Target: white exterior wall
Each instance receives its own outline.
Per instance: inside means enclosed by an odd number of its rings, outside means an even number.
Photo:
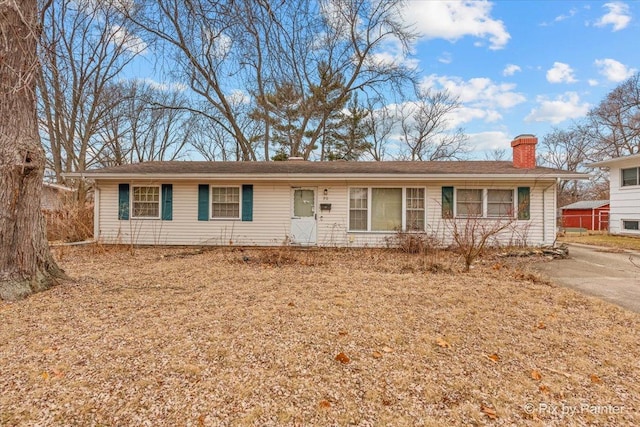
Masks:
[[[621,187],[621,179],[622,169],[640,166],[640,161],[631,159],[629,162],[621,162],[617,165],[611,167],[609,174],[610,186],[610,201],[609,224],[609,230],[611,234],[619,234],[640,235],[639,231],[624,230],[622,220],[636,220],[640,221],[640,186],[635,186]]]
[[[426,192],[426,232],[434,235],[445,243],[450,242],[450,224],[441,217],[441,188],[448,185],[457,188],[505,188],[530,187],[530,220],[513,222],[500,236],[500,243],[538,245],[552,243],[555,239],[555,181],[536,182],[532,180],[513,183],[487,182],[418,182],[387,183],[376,181],[276,182],[225,181],[221,182],[191,181],[128,181],[132,185],[158,185],[164,183],[173,183],[173,218],[170,222],[158,219],[118,220],[118,184],[126,181],[98,181],[96,195],[99,199],[96,204],[96,238],[103,243],[178,245],[242,245],[279,246],[286,242],[289,235],[292,207],[292,187],[316,188],[317,206],[317,246],[387,246],[387,238],[395,236],[395,232],[348,232],[348,197],[350,187],[424,187]],[[229,186],[247,184],[253,184],[253,221],[229,220],[198,221],[198,184]],[[320,203],[331,203],[331,211],[320,211]],[[478,221],[494,221],[487,219],[479,219]]]

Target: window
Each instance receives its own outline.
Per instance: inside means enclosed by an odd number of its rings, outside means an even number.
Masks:
[[[349,211],[349,229],[353,231],[368,231],[368,188],[351,188],[350,192]]]
[[[425,231],[425,192],[424,188],[406,188],[406,229],[413,231]]]
[[[456,205],[457,211],[457,216],[462,217],[466,217],[483,216],[483,190],[479,189],[459,189],[457,192],[457,201]]]
[[[634,186],[639,185],[639,168],[635,167],[637,168],[622,169],[622,187],[629,186]]]
[[[425,231],[425,188],[351,188],[349,194],[349,231],[394,231],[398,230],[419,231]]]
[[[639,225],[640,221],[636,220],[631,221],[629,220],[623,220],[623,230],[639,231],[640,229]]]
[[[402,188],[373,188],[371,191],[372,196],[371,209],[371,227],[372,231],[392,231],[401,229],[402,225]]]
[[[132,205],[132,218],[160,218],[160,186],[133,186]]]
[[[212,207],[211,214],[213,219],[240,219],[240,187],[212,187]]]
[[[456,217],[473,217],[498,218],[513,217],[515,212],[514,205],[514,189],[456,189]]]
[[[502,217],[513,216],[513,190],[497,190],[491,189],[487,191],[487,217]]]

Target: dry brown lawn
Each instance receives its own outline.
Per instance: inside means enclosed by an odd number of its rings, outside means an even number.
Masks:
[[[640,425],[640,316],[604,302],[539,281],[520,267],[488,259],[468,273],[460,273],[460,262],[445,252],[424,257],[376,250],[292,251],[283,249],[253,250],[138,249],[133,256],[125,247],[56,248],[56,255],[74,281],[16,303],[0,303],[0,426],[60,425],[81,426],[354,425]]]
[[[559,242],[574,243],[579,243],[621,249],[640,250],[640,238],[629,236],[622,236],[594,233],[595,234],[579,233],[566,233],[566,235],[559,238]]]

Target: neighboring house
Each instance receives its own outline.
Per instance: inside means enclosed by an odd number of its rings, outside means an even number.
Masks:
[[[75,190],[62,185],[44,182],[43,185],[43,191],[41,201],[41,207],[44,211],[51,212],[56,212],[60,211],[72,195]]]
[[[139,163],[76,173],[69,176],[93,180],[95,189],[95,239],[105,243],[120,243],[186,245],[256,245],[263,246],[289,244],[326,246],[383,246],[399,231],[428,233],[450,243],[452,221],[474,221],[480,224],[509,223],[500,236],[501,242],[538,245],[554,243],[555,237],[556,185],[559,179],[587,179],[588,175],[535,166],[535,148],[537,137],[522,134],[512,142],[514,161],[366,162],[314,162],[291,159],[283,162],[194,162],[180,161]]]
[[[593,200],[591,201],[580,201],[561,207],[561,224],[562,228],[567,229],[575,228],[576,229],[598,231],[604,231],[608,229],[609,219],[609,200]]]
[[[612,159],[590,164],[590,167],[609,168],[610,193],[610,213],[609,230],[611,234],[619,234],[640,235],[640,154]]]

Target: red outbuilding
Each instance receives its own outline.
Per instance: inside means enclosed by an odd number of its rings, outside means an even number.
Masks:
[[[608,230],[609,220],[609,200],[594,200],[590,201],[580,201],[561,207],[561,224],[563,229],[571,229],[573,228],[585,230],[604,231]]]

